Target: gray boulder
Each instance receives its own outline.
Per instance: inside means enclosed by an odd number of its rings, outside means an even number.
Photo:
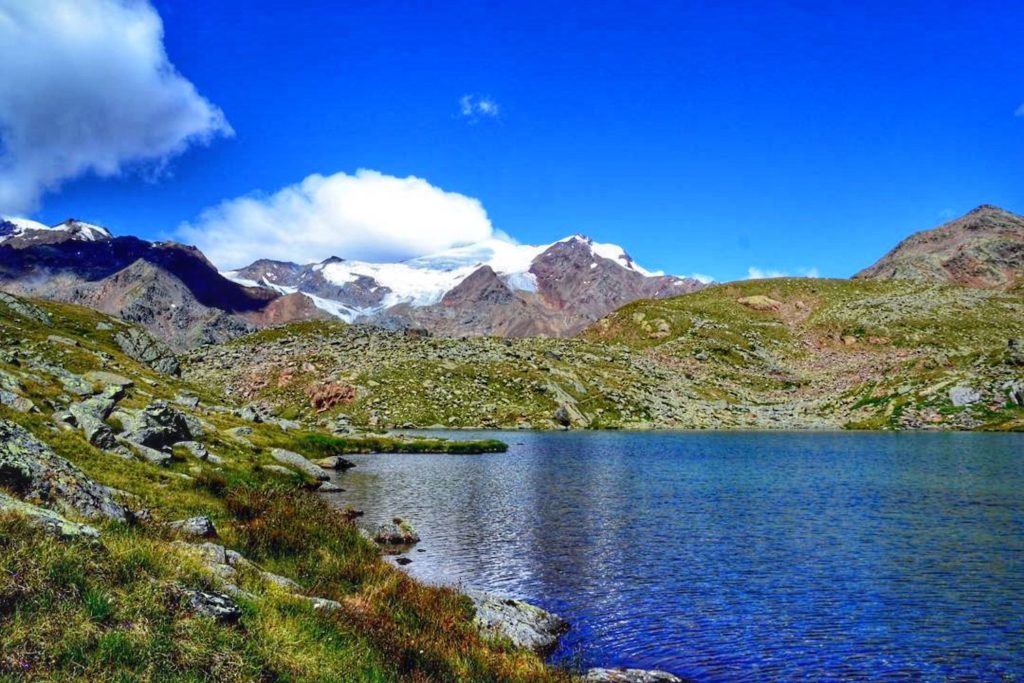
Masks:
[[[981,393],[974,389],[966,386],[956,386],[949,390],[949,399],[954,406],[961,407],[973,404],[981,400]]]
[[[125,412],[123,421],[125,429],[124,437],[130,441],[152,448],[161,449],[183,441],[191,441],[202,436],[202,428],[196,419],[173,408],[164,401],[158,399],[141,411]]]
[[[163,374],[174,376],[180,375],[181,369],[177,358],[167,345],[155,339],[139,328],[130,327],[115,334],[114,340],[125,354],[138,361]]]
[[[234,623],[241,617],[242,612],[238,605],[226,594],[190,589],[183,589],[186,607],[194,613],[211,618],[220,623]]]
[[[34,403],[30,400],[11,391],[0,389],[0,404],[8,407],[17,412],[24,413],[29,413],[35,409]]]
[[[208,516],[197,516],[191,518],[175,521],[168,524],[170,528],[186,535],[201,538],[214,538],[219,535],[212,521]]]
[[[124,507],[113,500],[108,489],[98,484],[19,425],[0,420],[0,485],[25,500],[39,503],[52,510],[62,513],[72,513],[92,518],[100,517],[128,523],[132,516]]]
[[[271,449],[271,456],[278,462],[296,469],[313,479],[319,481],[325,481],[329,479],[329,475],[321,468],[300,454],[277,448]]]
[[[69,411],[89,442],[99,448],[110,449],[116,446],[116,439],[112,429],[105,421],[112,411],[115,405],[115,399],[108,395],[101,395],[92,397],[70,407]]]
[[[561,636],[569,630],[569,623],[558,616],[522,601],[479,591],[469,591],[465,594],[472,600],[476,610],[474,622],[484,635],[492,637],[505,637],[517,646],[528,649],[541,654],[545,654],[555,649]]]

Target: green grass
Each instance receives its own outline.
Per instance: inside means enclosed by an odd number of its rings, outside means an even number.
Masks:
[[[360,453],[429,453],[462,454],[502,453],[508,451],[508,445],[497,439],[469,440],[447,439],[427,437],[412,437],[398,438],[387,436],[364,435],[350,436],[329,436],[318,434],[311,434],[301,438],[300,443],[306,452],[311,452],[322,457]]]

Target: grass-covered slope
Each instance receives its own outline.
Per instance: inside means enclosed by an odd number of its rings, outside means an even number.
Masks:
[[[0,444],[0,680],[129,681],[143,680],[294,681],[562,680],[564,674],[546,669],[540,659],[505,642],[484,639],[472,624],[473,604],[455,591],[422,586],[385,562],[344,513],[333,509],[310,489],[317,483],[300,471],[286,469],[270,455],[275,447],[316,458],[315,435],[283,422],[244,420],[234,405],[206,387],[161,374],[125,355],[113,338],[125,325],[83,308],[10,299],[0,303],[0,422],[6,436]],[[186,417],[191,437],[160,456],[131,446],[127,438],[149,439],[156,431],[128,433],[144,411]],[[120,442],[100,448],[86,439],[85,421],[69,422],[69,408],[109,399],[117,403],[104,422]],[[238,611],[221,619],[196,608],[197,595],[228,595]],[[216,528],[217,537],[204,540],[170,523],[195,516],[207,516]],[[96,499],[104,502],[107,518],[88,516]],[[63,469],[38,469],[38,464],[64,462]],[[56,526],[39,523],[50,519],[65,520]]]
[[[1024,298],[1019,291],[997,292],[911,282],[781,279],[721,285],[671,299],[635,302],[604,318],[576,339],[437,338],[334,323],[300,324],[269,330],[193,353],[184,365],[187,378],[233,397],[266,401],[293,416],[329,427],[337,419],[375,427],[520,427],[727,428],[1022,428],[1020,392],[1024,377],[1020,344],[1024,338]]]

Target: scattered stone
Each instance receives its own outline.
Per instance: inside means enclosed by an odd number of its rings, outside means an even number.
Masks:
[[[208,516],[197,516],[191,518],[175,521],[168,524],[169,527],[186,535],[202,538],[216,538],[218,533],[212,521]]]
[[[71,347],[79,347],[80,343],[76,340],[59,335],[49,335],[47,339],[49,342],[60,345]]]
[[[162,467],[169,466],[173,459],[171,454],[137,443],[129,441],[121,441],[122,445],[136,452],[141,458],[150,463]]]
[[[271,465],[262,465],[259,467],[263,470],[289,477],[297,477],[298,473],[294,470],[282,466],[270,464]]]
[[[556,646],[561,636],[569,630],[569,623],[558,616],[522,601],[479,591],[467,591],[467,596],[473,601],[476,611],[474,622],[485,635],[492,637],[505,637],[517,646],[542,654],[550,653]]]
[[[969,387],[960,385],[952,388],[949,392],[949,398],[952,404],[957,407],[963,407],[977,402],[981,400],[981,394],[977,391]]]
[[[99,532],[94,528],[90,526],[73,522],[50,510],[26,503],[7,495],[0,490],[0,513],[15,513],[23,516],[32,523],[42,527],[48,532],[62,538],[74,538],[78,537],[99,538]]]
[[[195,613],[211,618],[220,623],[234,623],[241,617],[242,612],[238,605],[226,594],[190,589],[182,589],[186,600],[187,607]]]
[[[115,502],[108,490],[90,479],[76,467],[56,454],[50,447],[38,440],[22,427],[0,419],[0,485],[26,501],[39,503],[58,512],[71,512],[87,517],[100,517],[128,523],[132,518],[127,509]]]
[[[317,597],[304,597],[311,604],[314,609],[330,611],[341,609],[342,605],[335,601],[329,599]],[[300,598],[305,596],[296,596]]]
[[[6,406],[19,413],[27,413],[31,412],[35,409],[35,405],[31,400],[10,391],[4,389],[0,389],[0,404]]]
[[[682,679],[670,673],[658,670],[594,668],[587,671],[583,678],[586,683],[684,683]]]
[[[197,396],[189,394],[182,393],[177,395],[174,401],[178,404],[188,408],[196,408],[200,405],[200,400]]]
[[[171,350],[162,342],[158,341],[139,328],[131,327],[119,332],[114,336],[114,340],[125,354],[138,361],[163,374],[174,376],[180,375],[181,369],[178,360]]]
[[[405,566],[412,563],[413,561],[406,557],[399,557],[395,559],[396,564],[403,566]]]
[[[247,405],[236,411],[236,415],[243,420],[259,424],[265,421],[261,413],[255,406]]]
[[[262,571],[260,574],[262,578],[268,582],[291,592],[301,591],[302,587],[296,582],[289,578],[266,571]]]
[[[318,491],[322,493],[333,493],[342,492],[345,490],[343,488],[332,482],[328,481],[324,481],[319,485]]]
[[[329,475],[319,467],[300,454],[278,448],[271,449],[271,456],[280,463],[293,467],[309,477],[319,481],[325,481],[329,479]]]
[[[109,323],[100,321],[102,322],[97,323],[96,330],[99,331],[110,331],[114,329],[113,325]]]
[[[414,529],[411,524],[400,518],[396,517],[392,523],[381,524],[377,529],[373,535],[373,540],[382,545],[411,545],[419,542],[420,538]]]
[[[82,429],[85,437],[92,444],[103,449],[112,449],[117,445],[116,438],[111,428],[105,421],[115,406],[115,399],[108,396],[95,396],[70,407],[69,412],[74,419],[76,425]]]

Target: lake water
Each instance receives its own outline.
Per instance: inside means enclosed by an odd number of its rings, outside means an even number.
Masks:
[[[663,669],[701,681],[825,680],[1024,680],[1024,434],[748,433],[513,433],[492,434],[512,444],[507,454],[478,456],[382,455],[353,457],[360,466],[336,478],[347,491],[336,498],[366,511],[365,525],[399,514],[412,522],[423,538],[406,570],[426,581],[466,585],[524,598],[567,617],[574,627],[553,660],[583,665],[619,665]]]

